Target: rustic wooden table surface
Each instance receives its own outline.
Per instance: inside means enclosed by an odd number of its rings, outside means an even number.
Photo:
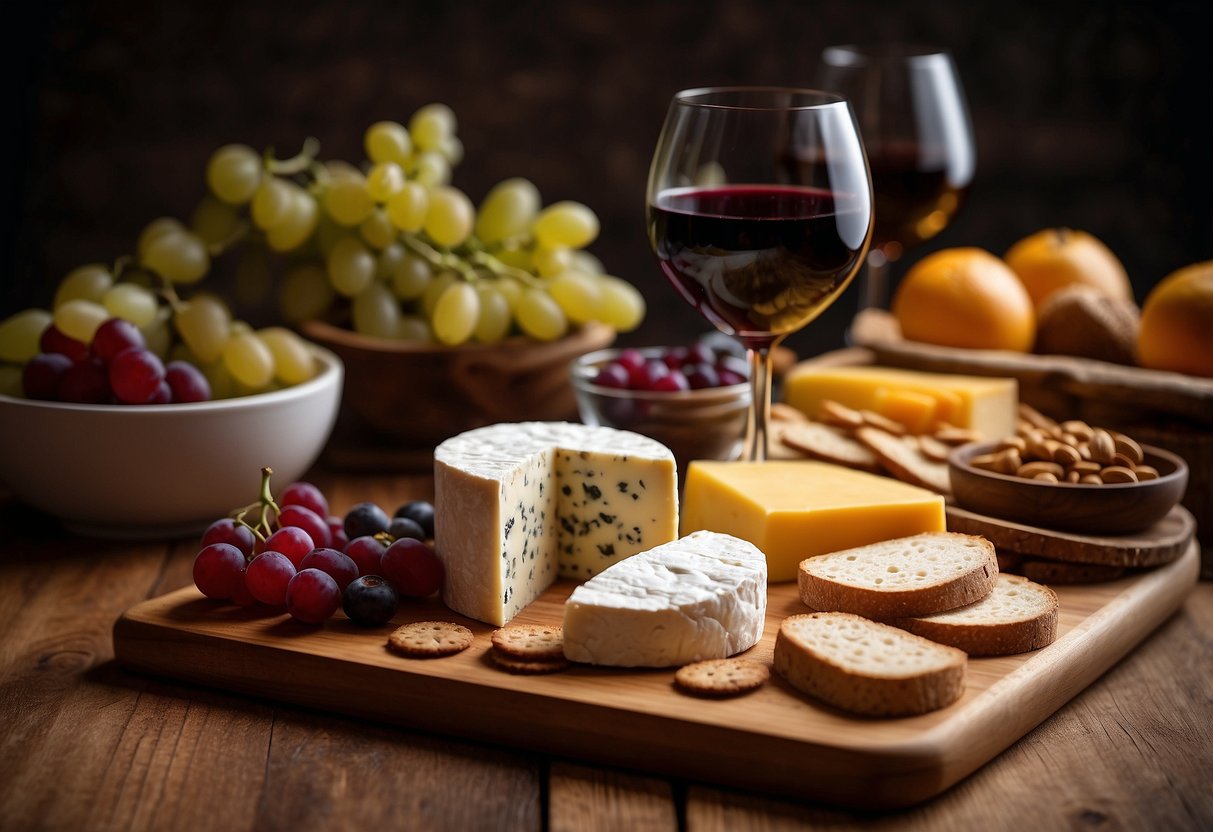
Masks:
[[[130,673],[114,665],[111,626],[127,607],[188,584],[196,541],[98,542],[66,534],[55,522],[0,495],[0,830],[304,830],[477,829],[739,830],[888,828],[902,830],[1213,829],[1213,583],[1200,583],[1182,609],[1101,679],[996,759],[937,799],[916,808],[892,814],[867,815],[678,780],[649,777],[526,752],[403,730]],[[406,499],[432,497],[429,477],[345,475],[319,468],[308,477],[325,489],[338,512],[361,500],[376,500],[388,508]]]

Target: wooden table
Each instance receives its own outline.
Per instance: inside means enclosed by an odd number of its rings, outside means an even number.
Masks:
[[[876,827],[902,830],[1209,829],[1213,821],[1213,583],[1200,583],[1182,610],[1095,684],[995,760],[933,802],[900,813],[869,816],[677,780],[661,779],[503,748],[412,732],[133,674],[114,665],[111,626],[125,608],[189,583],[196,541],[99,542],[71,536],[50,519],[0,496],[0,830],[172,829],[270,830],[507,829],[713,830]],[[328,493],[335,511],[368,499],[390,508],[407,499],[432,497],[429,477],[348,475],[320,468],[308,476]]]

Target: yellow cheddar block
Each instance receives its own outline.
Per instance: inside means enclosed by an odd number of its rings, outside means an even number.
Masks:
[[[942,419],[940,400],[934,395],[898,388],[886,388],[878,391],[874,408],[877,412],[906,426],[908,431],[915,434],[930,432],[931,426]],[[949,412],[956,408],[948,406]]]
[[[938,494],[891,479],[820,462],[804,461],[769,461],[762,463],[693,461],[688,470],[680,529],[681,536],[700,529],[729,534],[754,543],[766,555],[770,582],[795,580],[800,560],[813,556],[922,532],[945,531],[944,500]]]
[[[871,366],[816,368],[809,363],[803,363],[789,371],[784,384],[784,401],[815,419],[824,400],[833,400],[852,408],[872,410],[900,420],[899,414],[911,420],[910,429],[921,433],[938,421],[945,421],[958,427],[976,429],[989,439],[1014,435],[1017,421],[1018,387],[1015,379],[933,373]],[[927,417],[924,397],[935,400],[934,412]]]

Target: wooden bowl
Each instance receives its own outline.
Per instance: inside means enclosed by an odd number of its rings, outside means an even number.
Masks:
[[[1158,469],[1158,479],[1133,483],[1094,485],[1043,482],[979,469],[969,464],[974,457],[994,451],[997,442],[966,444],[953,451],[949,458],[949,471],[955,502],[967,510],[1028,525],[1063,531],[1105,535],[1137,532],[1149,528],[1160,520],[1183,498],[1188,480],[1188,466],[1181,457],[1160,448],[1142,445],[1146,464]]]
[[[388,470],[425,468],[432,464],[432,450],[438,443],[460,432],[493,423],[535,420],[576,420],[579,412],[569,377],[569,363],[580,355],[611,345],[616,331],[598,323],[586,325],[557,341],[539,342],[517,336],[495,345],[470,344],[448,347],[368,337],[325,322],[309,321],[299,326],[305,337],[335,352],[345,364],[346,377],[338,423],[325,453],[327,461],[342,467]]]

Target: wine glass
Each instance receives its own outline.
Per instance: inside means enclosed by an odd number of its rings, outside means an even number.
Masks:
[[[972,126],[954,62],[946,50],[900,45],[865,47],[849,45],[827,47],[822,53],[815,84],[846,97],[855,109],[871,171],[875,203],[875,226],[867,259],[866,285],[860,299],[860,308],[886,306],[888,290],[888,266],[911,248],[941,232],[958,210],[972,180],[976,164]]]
[[[721,87],[684,90],[673,97],[655,151],[648,180],[646,218],[650,242],[664,274],[680,295],[718,329],[737,338],[746,349],[750,360],[752,397],[742,458],[756,462],[766,459],[771,373],[770,352],[785,336],[804,327],[833,303],[856,274],[869,242],[872,226],[871,181],[856,121],[846,100],[834,93],[777,87]]]

